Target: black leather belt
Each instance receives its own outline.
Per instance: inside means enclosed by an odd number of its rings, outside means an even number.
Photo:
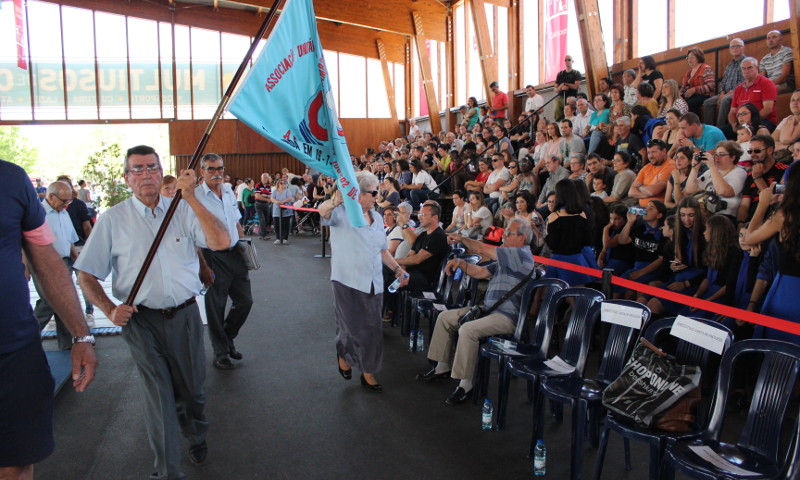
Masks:
[[[213,253],[229,253],[235,250],[236,247],[231,247],[231,248],[219,250],[215,250],[206,248],[202,248],[203,251],[205,251]]]
[[[195,297],[193,297],[188,300],[175,307],[164,309],[156,309],[144,306],[145,305],[138,305],[137,309],[145,311],[149,311],[163,315],[165,318],[169,319],[173,318],[175,314],[179,311],[196,303]]]

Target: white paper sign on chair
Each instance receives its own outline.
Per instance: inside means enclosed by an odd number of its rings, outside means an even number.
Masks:
[[[721,355],[725,347],[727,336],[725,332],[712,326],[697,321],[691,318],[680,315],[674,321],[670,334],[676,337]]]
[[[604,302],[601,305],[601,321],[603,322],[615,324],[639,330],[642,325],[642,310],[634,307]]]

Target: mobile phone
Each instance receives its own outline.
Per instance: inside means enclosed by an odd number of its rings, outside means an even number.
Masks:
[[[777,194],[784,194],[785,192],[785,184],[775,184],[774,187],[774,193]]]

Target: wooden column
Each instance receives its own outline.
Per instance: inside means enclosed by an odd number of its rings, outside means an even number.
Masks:
[[[430,119],[430,125],[432,133],[437,134],[441,129],[441,122],[439,114],[439,105],[436,97],[436,93],[432,83],[432,79],[430,59],[425,45],[427,38],[424,32],[421,15],[416,11],[412,11],[412,16],[415,32],[415,40],[420,68]]]
[[[454,131],[457,119],[457,115],[451,111],[456,105],[456,100],[455,96],[456,84],[455,50],[454,33],[454,23],[455,19],[451,8],[446,18],[446,31],[447,35],[445,45],[445,66],[447,74],[446,83],[446,88],[447,94],[445,103],[446,107],[447,131]]]
[[[586,72],[586,81],[590,98],[592,98],[601,78],[607,77],[609,73],[601,27],[597,0],[576,0],[575,4],[581,43]]]
[[[508,91],[509,101],[508,105],[507,118],[511,119],[512,123],[516,123],[516,118],[519,113],[516,107],[514,92],[522,88],[520,83],[522,56],[520,49],[523,42],[521,41],[522,31],[520,27],[521,23],[521,10],[519,6],[519,0],[511,0],[511,4],[507,10],[508,14],[508,47],[509,69],[509,82]]]
[[[411,54],[411,38],[409,37],[406,42],[405,46],[404,59],[405,69],[404,67],[405,77],[405,107],[406,113],[405,118],[408,119],[413,117],[413,87],[414,81],[412,69]],[[407,135],[407,130],[402,135]]]
[[[766,24],[774,22],[774,0],[764,0],[764,24]]]
[[[497,78],[498,72],[497,60],[492,47],[492,41],[485,12],[485,5],[484,0],[470,0],[475,33],[477,39],[480,62],[487,102],[491,105],[493,95],[489,86],[492,82],[501,80]],[[508,85],[501,85],[501,88],[508,88]]]
[[[394,87],[392,82],[385,50],[384,46],[381,40],[376,40],[377,48],[383,72],[384,80],[391,116],[396,122],[398,119]]]
[[[668,37],[667,41],[668,49],[674,49],[676,44],[675,38],[676,30],[676,0],[667,0],[667,33]]]
[[[620,63],[636,56],[638,28],[636,21],[636,0],[614,0],[613,8],[614,12],[614,63]]]
[[[791,45],[793,52],[793,66],[795,79],[800,79],[800,0],[790,0],[790,15],[789,19],[790,29]]]

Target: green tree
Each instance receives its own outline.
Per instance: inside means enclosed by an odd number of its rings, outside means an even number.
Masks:
[[[31,146],[27,138],[23,136],[19,127],[10,126],[8,127],[0,127],[0,159],[14,163],[24,168],[27,172],[32,173],[39,159],[39,150]]]
[[[109,143],[101,140],[100,148],[89,156],[87,163],[83,166],[82,175],[99,187],[102,192],[102,196],[98,202],[103,208],[109,208],[123,201],[131,196],[131,192],[124,180],[124,166],[122,150],[119,143]]]

